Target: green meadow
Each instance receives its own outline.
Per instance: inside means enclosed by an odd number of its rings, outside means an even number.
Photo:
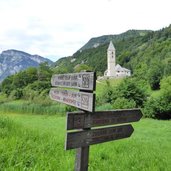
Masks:
[[[66,129],[65,130],[66,116],[50,115],[44,115],[10,114],[3,114],[1,111],[0,118],[0,170],[5,171],[21,170],[50,171],[74,171],[75,154],[75,150],[64,151],[64,148]],[[164,121],[149,119],[141,119],[141,122],[133,123],[134,131],[133,135],[129,138],[100,144],[91,146],[89,160],[89,171],[170,171],[171,167],[171,121]]]

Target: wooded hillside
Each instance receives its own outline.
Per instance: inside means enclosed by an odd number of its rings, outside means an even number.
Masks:
[[[124,37],[122,33],[119,38],[115,36],[111,35],[105,37],[95,38],[91,39],[82,49],[78,51],[72,56],[63,58],[58,60],[55,65],[57,66],[57,71],[62,73],[67,72],[74,72],[78,65],[82,65],[84,70],[85,64],[91,68],[95,71],[100,75],[104,75],[103,74],[107,67],[107,57],[106,53],[108,45],[110,40],[112,40],[116,49],[116,58],[118,63],[125,67],[130,69],[134,75],[140,76],[144,78],[148,78],[148,71],[155,65],[160,65],[159,68],[163,68],[165,73],[168,74],[169,70],[169,65],[171,62],[171,26],[162,29],[158,31],[139,31],[139,35],[136,31],[132,31],[130,35],[130,31],[126,32]],[[92,48],[92,44],[99,44],[97,43],[103,44],[96,47],[97,48]]]

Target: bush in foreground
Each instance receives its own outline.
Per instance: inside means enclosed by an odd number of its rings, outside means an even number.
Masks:
[[[146,117],[150,117],[160,119],[171,119],[171,76],[170,76],[161,80],[160,87],[161,85],[161,91],[159,96],[154,98],[150,98],[145,104],[144,113]]]

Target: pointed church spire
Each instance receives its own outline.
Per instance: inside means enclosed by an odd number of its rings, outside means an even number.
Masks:
[[[107,50],[109,51],[110,49],[110,51],[115,50],[115,48],[111,40]]]

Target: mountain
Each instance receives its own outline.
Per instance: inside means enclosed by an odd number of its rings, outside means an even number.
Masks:
[[[113,42],[116,50],[116,57],[117,63],[131,70],[132,73],[145,79],[148,77],[149,71],[154,65],[158,65],[164,68],[169,68],[171,61],[171,25],[161,29],[157,31],[143,31],[131,30],[126,32],[119,35],[112,35],[104,36],[93,38],[79,50],[74,54],[72,56],[59,59],[55,64],[58,71],[61,72],[74,72],[76,67],[79,65],[85,65],[89,66],[100,75],[104,75],[103,74],[107,67],[107,56],[106,52],[110,39]],[[159,70],[162,69],[158,67]]]
[[[19,72],[19,71],[27,69],[29,67],[35,67],[39,66],[40,63],[44,62],[48,62],[50,64],[54,63],[48,59],[42,57],[37,55],[31,55],[27,53],[21,51],[15,50],[11,49],[13,50],[9,50],[3,51],[0,55],[0,82],[5,78],[8,76]]]
[[[58,69],[61,72],[65,72],[67,69],[67,72],[73,72],[73,68],[81,64],[85,64],[92,67],[95,71],[103,73],[106,70],[107,66],[107,60],[106,53],[107,47],[110,41],[112,40],[116,49],[117,56],[125,47],[125,46],[129,46],[130,42],[127,40],[135,39],[138,37],[143,37],[149,33],[153,32],[149,30],[129,30],[121,34],[115,35],[106,35],[94,38],[92,38],[82,47],[75,53],[72,56],[59,59],[55,64]],[[122,48],[119,44],[124,41],[123,47]],[[126,43],[128,42],[129,44]]]
[[[110,42],[110,40],[113,40],[113,43],[115,43],[124,39],[127,39],[132,37],[143,36],[152,31],[149,30],[129,30],[125,32],[117,35],[104,35],[99,37],[93,38],[92,38],[79,50],[82,51],[86,49],[95,48],[99,46]]]

